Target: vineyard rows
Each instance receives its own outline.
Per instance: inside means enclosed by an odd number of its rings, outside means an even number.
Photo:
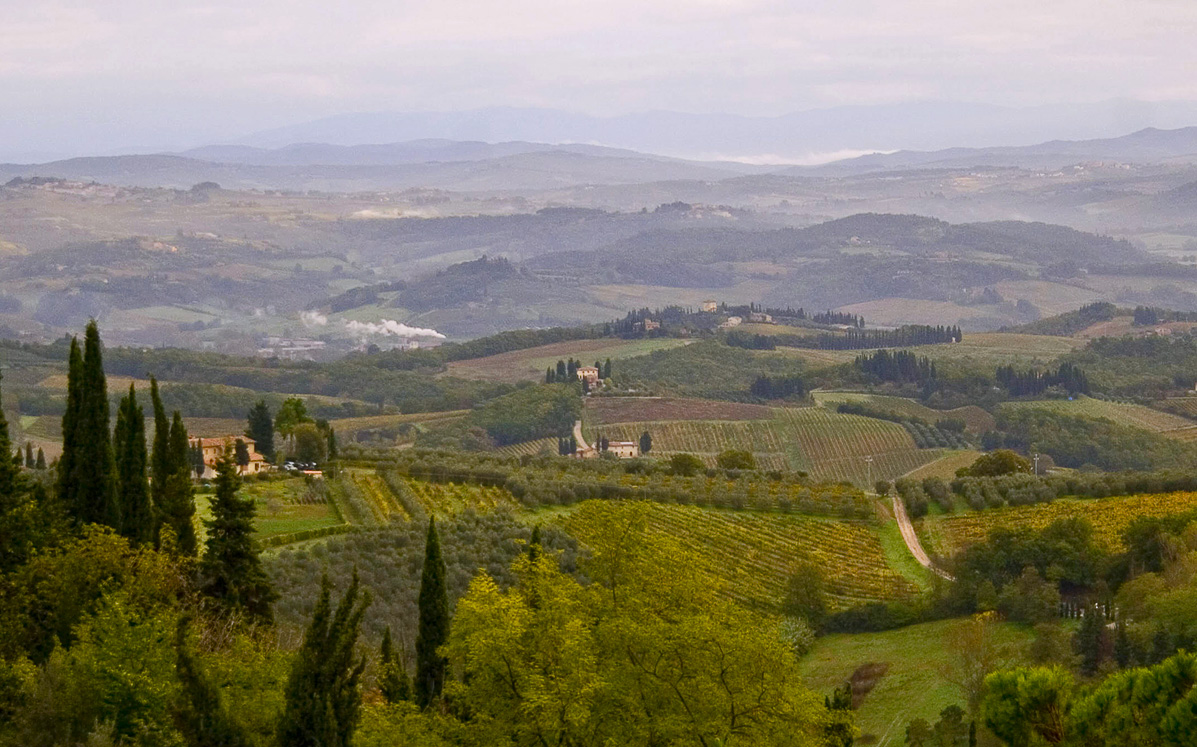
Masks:
[[[840,460],[830,460],[818,463],[812,474],[819,479],[849,482],[860,485],[865,485],[867,481],[892,480],[937,461],[946,453],[942,449],[920,449],[881,454],[874,457],[871,467],[861,456]]]
[[[834,608],[841,609],[863,602],[904,598],[917,593],[917,588],[887,566],[878,537],[865,525],[851,522],[828,521],[795,516],[737,513],[674,505],[646,504],[650,530],[673,538],[699,554],[704,563],[703,571],[726,583],[733,596],[752,606],[776,611],[783,600],[790,576],[800,563],[809,562],[824,570],[826,587]],[[592,530],[589,504],[583,504],[564,521],[566,529],[584,544]]]
[[[548,453],[553,455],[557,455],[558,441],[554,438],[545,438],[526,442],[499,447],[496,451],[503,456],[514,457],[529,455],[537,455],[547,449]]]
[[[950,419],[963,420],[970,432],[980,433],[994,429],[994,417],[978,406],[970,405],[948,410],[936,410],[909,398],[856,392],[816,392],[812,394],[817,402],[833,410],[837,404],[845,402],[860,403],[879,410],[891,412],[923,420],[933,425],[939,420]]]
[[[1044,528],[1059,519],[1081,516],[1093,525],[1096,540],[1112,551],[1122,550],[1121,532],[1136,518],[1142,516],[1165,516],[1197,509],[1197,493],[1190,492],[1125,496],[1096,499],[1059,499],[1049,503],[972,512],[964,515],[928,517],[922,521],[928,525],[926,534],[931,538],[934,551],[942,556],[947,556],[962,548],[985,539],[990,531],[996,528]]]

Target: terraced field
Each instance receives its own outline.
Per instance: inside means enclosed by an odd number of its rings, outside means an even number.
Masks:
[[[605,339],[568,341],[474,359],[448,363],[448,375],[468,379],[508,382],[543,379],[546,368],[556,365],[557,361],[573,357],[587,364],[608,358],[616,360],[643,355],[656,351],[685,345],[689,341],[669,338],[656,338],[640,340]]]
[[[1197,428],[1197,424],[1181,416],[1150,408],[1142,405],[1114,402],[1087,397],[1082,395],[1072,400],[1040,400],[1004,403],[1002,407],[1018,408],[1029,407],[1048,410],[1062,414],[1106,418],[1121,424],[1168,435],[1172,432],[1179,432]]]
[[[726,511],[662,504],[644,504],[650,530],[675,539],[698,552],[705,563],[703,571],[726,583],[738,599],[760,609],[776,611],[784,596],[790,576],[800,562],[813,562],[825,570],[827,587],[835,608],[842,609],[858,602],[899,599],[918,593],[915,585],[887,566],[880,541],[872,529],[862,524],[785,515]],[[584,544],[593,528],[597,506],[587,501],[562,520],[564,527]]]
[[[1197,510],[1197,492],[1177,493],[1112,497],[1101,499],[1060,499],[1046,504],[983,510],[960,515],[928,516],[921,521],[920,533],[929,545],[928,549],[941,556],[947,556],[968,545],[985,539],[993,528],[1044,528],[1059,519],[1081,516],[1093,524],[1097,540],[1112,550],[1122,550],[1120,534],[1138,516],[1164,516]]]

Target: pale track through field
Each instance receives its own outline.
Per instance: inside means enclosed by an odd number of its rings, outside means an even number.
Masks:
[[[892,499],[894,513],[898,523],[902,537],[908,549],[918,562],[929,570],[942,578],[950,581],[954,580],[950,574],[934,565],[921,545],[913,526],[908,516],[903,501],[896,493]]]

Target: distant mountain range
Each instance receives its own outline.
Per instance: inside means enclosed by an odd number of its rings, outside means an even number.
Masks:
[[[524,141],[491,142],[427,139],[376,145],[292,144],[277,148],[233,144],[208,146],[174,154],[138,155],[78,158],[33,165],[0,164],[0,184],[14,177],[51,176],[131,186],[186,188],[203,181],[214,181],[225,187],[332,191],[395,190],[419,187],[471,192],[532,192],[590,185],[621,185],[675,182],[711,182],[769,172],[788,177],[822,177],[932,169],[969,169],[975,167],[1015,167],[1053,170],[1088,162],[1197,164],[1197,126],[1173,130],[1146,129],[1122,137],[1074,141],[1056,140],[1035,145],[872,154],[816,166],[765,166],[726,161],[696,161],[588,144],[556,145]]]
[[[1197,124],[1197,102],[1152,103],[1122,100],[1083,104],[1057,104],[1024,108],[957,102],[926,102],[862,106],[844,106],[769,116],[654,111],[603,117],[551,109],[498,107],[456,112],[394,112],[350,113],[253,133],[233,143],[273,149],[295,143],[325,143],[341,145],[402,142],[430,138],[489,142],[588,143],[704,161],[733,160],[811,165],[851,154],[905,150],[934,151],[957,146],[981,147],[1029,145],[1055,139],[1082,140],[1113,137],[1149,127],[1174,128]]]

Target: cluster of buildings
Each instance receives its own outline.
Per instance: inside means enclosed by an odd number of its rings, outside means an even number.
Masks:
[[[321,340],[305,338],[286,338],[273,336],[265,338],[256,352],[257,356],[265,358],[276,358],[295,361],[304,360],[314,360],[325,350],[327,343]]]

